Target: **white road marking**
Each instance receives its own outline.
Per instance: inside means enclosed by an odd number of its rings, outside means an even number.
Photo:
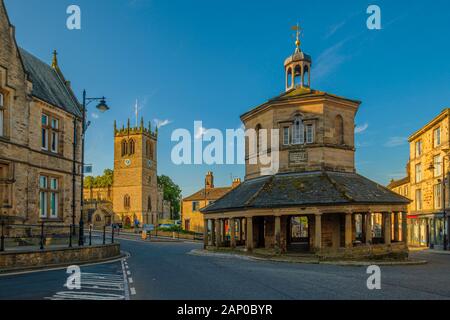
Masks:
[[[126,271],[127,275],[131,275],[131,272],[130,271]]]
[[[129,276],[128,281],[130,284],[133,283],[133,279],[130,277]]]
[[[130,291],[132,295],[136,295],[136,291],[134,287],[132,287],[131,289],[130,287]]]

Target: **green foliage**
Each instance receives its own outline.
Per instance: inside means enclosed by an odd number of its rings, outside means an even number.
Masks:
[[[179,219],[180,206],[181,194],[181,190],[179,186],[173,182],[171,178],[167,176],[163,175],[157,177],[157,181],[159,186],[160,184],[163,188],[164,194],[164,200],[170,201],[171,203],[171,209],[173,213],[173,219]]]
[[[90,176],[86,177],[84,181],[84,186],[87,188],[105,188],[109,187],[113,185],[113,170],[109,169],[105,169],[103,175],[94,177]]]

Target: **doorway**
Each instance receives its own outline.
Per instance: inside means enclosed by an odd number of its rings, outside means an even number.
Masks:
[[[306,216],[292,216],[288,221],[288,245],[290,251],[309,252],[310,250],[310,227],[309,218]]]

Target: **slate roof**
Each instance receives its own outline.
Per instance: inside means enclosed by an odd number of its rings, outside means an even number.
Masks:
[[[409,183],[410,181],[410,177],[408,176],[401,179],[397,180],[395,180],[391,181],[387,188],[390,189],[404,185]]]
[[[215,188],[207,189],[205,195],[205,190],[204,188],[193,194],[183,199],[183,201],[188,201],[209,200],[216,200],[222,197],[232,189],[231,187],[217,187],[219,188]]]
[[[346,173],[326,171],[318,171],[314,172],[292,173],[279,174],[272,176],[265,176],[247,180],[218,200],[201,210],[202,213],[211,213],[256,208],[270,208],[300,206],[317,206],[347,204],[409,204],[410,200],[391,191],[385,187],[355,173]]]
[[[25,50],[19,47],[20,54],[22,58],[26,72],[28,73],[33,86],[32,95],[52,105],[79,117],[82,117],[81,108],[79,103],[65,83],[61,75],[50,66]]]

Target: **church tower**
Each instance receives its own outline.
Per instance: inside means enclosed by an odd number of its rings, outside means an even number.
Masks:
[[[157,144],[158,130],[153,131],[149,122],[148,128],[144,127],[144,121],[141,117],[141,124],[135,127],[131,127],[129,118],[126,127],[118,128],[114,122],[114,181],[113,210],[115,214],[114,222],[121,222],[125,225],[133,225],[136,217],[141,224],[157,224],[157,208],[158,198],[157,175]]]

